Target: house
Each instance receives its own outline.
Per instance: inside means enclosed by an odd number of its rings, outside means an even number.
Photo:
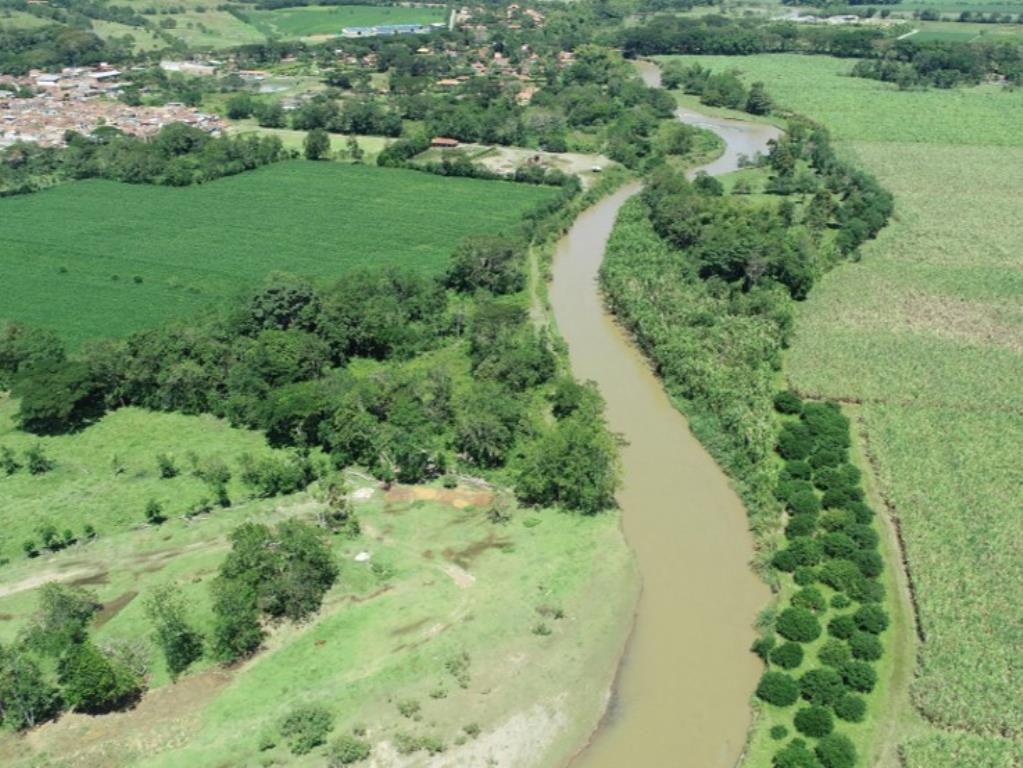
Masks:
[[[450,149],[457,148],[461,143],[456,139],[445,137],[434,137],[431,141],[431,147],[443,149]]]

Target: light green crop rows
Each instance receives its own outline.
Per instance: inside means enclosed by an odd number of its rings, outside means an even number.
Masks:
[[[468,234],[515,230],[523,213],[554,194],[553,190],[514,183],[445,178],[411,171],[302,161],[284,163],[198,186],[179,188],[123,184],[98,180],[68,184],[39,193],[0,200],[0,316],[56,329],[74,345],[90,338],[116,336],[189,314],[277,270],[323,278],[339,277],[351,269],[375,265],[400,265],[428,273],[440,273],[453,247]]]

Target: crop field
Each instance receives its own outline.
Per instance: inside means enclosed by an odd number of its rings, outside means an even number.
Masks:
[[[1023,753],[1023,673],[1017,654],[1023,640],[1023,606],[1017,596],[1023,573],[1018,544],[1023,538],[1023,465],[1023,416],[1019,409],[1023,364],[1023,284],[1019,243],[1023,242],[1022,95],[991,87],[901,93],[886,84],[843,77],[852,63],[816,57],[701,58],[715,67],[737,66],[751,79],[764,80],[777,102],[824,122],[841,141],[840,149],[853,154],[896,195],[896,221],[863,249],[863,261],[836,269],[821,281],[802,308],[786,370],[790,382],[804,393],[863,403],[861,421],[882,492],[901,523],[923,636],[911,698],[925,718],[899,735],[904,762],[911,768],[1012,766]]]
[[[268,11],[252,11],[246,13],[246,18],[258,29],[266,35],[284,38],[292,38],[326,34],[339,35],[344,27],[418,23],[427,24],[446,20],[445,8],[420,8],[396,6],[344,5],[340,6],[315,6],[286,8]]]
[[[76,182],[31,195],[0,199],[0,271],[0,312],[7,318],[56,329],[74,346],[89,338],[119,336],[173,318],[187,315],[278,270],[319,278],[335,278],[354,268],[398,264],[431,274],[443,272],[450,250],[471,233],[510,231],[518,226],[523,213],[556,194],[552,189],[506,182],[445,178],[417,172],[341,164],[298,161],[278,164],[203,185],[181,188],[122,184],[100,180]]]
[[[211,625],[210,583],[229,547],[225,536],[241,522],[273,522],[292,517],[314,520],[319,509],[315,491],[267,500],[251,500],[232,484],[233,505],[185,521],[174,504],[201,490],[186,470],[174,479],[159,479],[153,459],[155,451],[222,457],[232,467],[238,452],[264,450],[260,434],[233,429],[212,419],[125,409],[75,435],[50,438],[44,448],[57,464],[49,474],[0,477],[6,521],[35,518],[48,499],[72,510],[82,502],[99,534],[95,539],[31,559],[5,550],[10,560],[0,568],[0,641],[9,642],[35,611],[37,588],[52,579],[92,588],[103,605],[93,629],[97,642],[139,641],[148,665],[149,693],[130,711],[100,716],[68,714],[23,736],[0,733],[0,763],[11,768],[61,763],[109,766],[280,765],[294,761],[279,734],[279,723],[296,703],[325,705],[334,719],[332,738],[359,726],[382,760],[392,756],[400,734],[434,738],[455,765],[511,764],[525,754],[559,765],[595,726],[626,631],[638,580],[614,513],[591,518],[512,508],[510,521],[495,525],[485,515],[490,491],[397,486],[386,493],[357,474],[348,477],[362,534],[331,539],[341,576],[311,621],[272,627],[264,649],[248,662],[224,669],[204,659],[173,685],[152,641],[143,603],[159,584],[179,584],[195,626],[208,635]],[[168,520],[159,526],[142,524],[138,506],[153,495],[168,501]],[[10,402],[0,405],[0,444],[22,449],[22,437],[9,431]],[[322,746],[295,764],[325,765]],[[397,703],[413,701],[420,712],[404,716]],[[111,455],[123,459],[123,472],[114,472]]]

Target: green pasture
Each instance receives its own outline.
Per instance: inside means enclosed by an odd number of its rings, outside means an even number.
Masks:
[[[323,748],[301,758],[293,757],[277,734],[277,725],[296,703],[324,705],[335,717],[334,737],[360,726],[377,754],[387,756],[398,733],[436,738],[454,764],[512,763],[528,756],[545,764],[561,764],[596,725],[626,633],[638,582],[634,564],[614,513],[589,518],[545,510],[511,509],[511,521],[495,525],[484,512],[491,495],[472,488],[382,490],[355,471],[348,476],[362,532],[356,539],[336,535],[332,547],[342,572],[319,613],[306,623],[271,625],[264,649],[245,663],[224,670],[205,658],[173,685],[151,640],[143,604],[158,585],[173,581],[183,591],[193,623],[206,634],[211,629],[210,583],[228,549],[227,534],[242,521],[273,522],[292,517],[316,520],[318,490],[264,501],[249,500],[232,482],[233,505],[186,521],[178,508],[202,489],[192,476],[158,480],[152,458],[157,450],[221,457],[231,465],[239,451],[263,451],[261,434],[234,429],[215,419],[123,409],[78,434],[45,440],[46,451],[58,463],[49,475],[0,478],[10,539],[45,514],[73,526],[89,516],[99,532],[97,539],[31,559],[4,548],[10,559],[0,570],[0,641],[10,640],[33,614],[38,587],[51,579],[93,588],[103,606],[94,630],[99,643],[135,642],[149,663],[149,693],[129,712],[96,717],[69,714],[24,736],[0,733],[0,763],[11,768],[69,763],[106,766],[257,765],[325,766]],[[159,527],[142,524],[139,504],[153,495],[166,501],[170,518]],[[31,439],[10,432],[11,402],[1,406],[0,444],[21,449]],[[396,706],[405,700],[419,703],[421,717],[403,717]],[[447,666],[462,658],[466,676],[460,681]],[[114,473],[111,456],[122,456],[123,471]],[[464,732],[475,723],[478,737]]]
[[[896,195],[896,216],[887,229],[864,247],[862,261],[838,267],[824,278],[801,307],[785,370],[790,383],[805,394],[863,403],[863,430],[882,494],[900,522],[924,635],[910,697],[923,716],[882,736],[898,745],[909,768],[994,768],[1018,763],[1023,729],[1023,673],[1014,659],[1023,640],[1023,606],[1014,596],[1022,577],[1018,544],[1023,538],[1023,500],[1018,457],[1023,454],[1023,426],[1018,409],[1023,378],[1023,323],[1019,243],[1023,241],[1023,94],[995,86],[902,92],[887,84],[845,76],[853,62],[818,57],[774,55],[759,57],[687,57],[713,68],[738,67],[748,81],[763,80],[779,105],[805,114],[830,127],[841,151],[852,155]]]
[[[423,8],[396,6],[343,5],[339,6],[314,6],[287,8],[265,11],[250,11],[245,15],[253,26],[269,37],[292,38],[328,34],[340,35],[343,27],[372,26],[391,24],[427,24],[446,20],[446,9],[442,7],[434,8]]]
[[[335,278],[359,267],[399,265],[432,274],[442,272],[452,248],[469,234],[515,230],[524,212],[557,194],[552,189],[513,183],[442,177],[412,171],[340,164],[293,161],[187,188],[133,185],[97,180],[71,183],[35,194],[0,200],[0,314],[7,318],[56,329],[74,346],[89,338],[120,336],[177,317],[184,317],[257,281],[275,269],[320,278]]]

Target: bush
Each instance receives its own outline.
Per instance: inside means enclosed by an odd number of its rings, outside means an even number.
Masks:
[[[791,642],[786,642],[771,651],[769,657],[772,663],[784,669],[793,669],[798,667],[802,662],[804,654],[802,647],[799,643]]]
[[[878,577],[882,572],[884,567],[883,560],[878,552],[871,550],[862,550],[857,552],[852,556],[851,561],[855,563],[865,578],[872,579]]]
[[[855,563],[848,560],[836,559],[825,562],[821,567],[819,573],[819,578],[821,582],[840,592],[846,592],[852,596],[852,591],[863,578],[861,571]]]
[[[799,696],[800,688],[792,677],[784,673],[773,671],[767,671],[762,677],[755,692],[757,697],[766,703],[781,707],[790,706],[796,702]]]
[[[845,531],[856,543],[861,549],[868,550],[874,549],[879,544],[879,537],[876,531],[868,524],[864,524],[856,522],[847,526]]]
[[[808,459],[808,463],[816,470],[825,467],[836,466],[842,463],[846,460],[846,452],[837,448],[824,448],[818,447],[811,455]]]
[[[161,478],[166,479],[170,479],[175,477],[180,473],[171,456],[165,453],[161,453],[156,456],[157,467]]]
[[[786,462],[781,473],[781,477],[785,479],[800,480],[809,481],[812,475],[812,467],[806,460],[792,460]]]
[[[783,479],[777,485],[774,492],[775,497],[780,501],[787,504],[789,499],[795,495],[802,492],[814,493],[814,489],[811,483],[805,480],[793,479]]]
[[[857,627],[862,630],[874,634],[879,634],[887,628],[889,624],[889,618],[886,612],[878,605],[863,605],[852,615]]]
[[[883,647],[876,635],[858,631],[849,638],[849,645],[853,657],[859,660],[868,661],[875,661],[881,658],[883,654]]]
[[[818,652],[818,658],[822,663],[829,667],[838,668],[852,659],[850,649],[844,641],[832,637],[826,640],[822,645]]]
[[[805,742],[801,739],[794,739],[791,743],[775,754],[772,759],[772,768],[820,768],[814,754],[807,749]]]
[[[0,450],[0,467],[6,475],[10,476],[17,472],[21,465],[16,459],[13,451],[8,446],[3,446]]]
[[[833,508],[826,511],[822,516],[820,522],[821,527],[830,532],[840,531],[855,523],[855,516],[849,509],[835,509]]]
[[[796,414],[801,414],[803,410],[803,404],[801,398],[794,392],[790,390],[786,390],[777,393],[774,397],[774,407],[779,413],[791,415]]]
[[[799,710],[794,717],[794,725],[801,734],[815,738],[820,738],[828,735],[833,730],[834,720],[830,710],[820,706],[810,706]]]
[[[832,706],[846,691],[843,676],[833,669],[827,667],[808,671],[799,679],[799,684],[801,696],[812,704],[823,706]]]
[[[144,512],[146,520],[149,524],[159,525],[165,521],[166,517],[163,513],[163,507],[161,503],[154,499],[152,499],[147,502]]]
[[[879,603],[883,601],[884,595],[884,587],[878,580],[865,577],[862,574],[849,585],[848,594],[851,599],[864,603]]]
[[[842,615],[834,618],[828,623],[827,631],[830,636],[842,640],[846,640],[852,636],[856,630],[856,624],[852,617],[848,615]]]
[[[371,748],[369,743],[350,735],[342,735],[330,745],[328,752],[328,768],[335,768],[356,763],[366,759],[371,755]]]
[[[770,737],[774,740],[779,741],[787,737],[788,733],[786,726],[778,724],[780,725],[772,726],[769,732]]]
[[[825,609],[826,605],[825,599],[820,590],[814,587],[805,587],[794,594],[790,600],[793,606],[810,610],[816,613]]]
[[[858,550],[856,542],[846,534],[841,532],[830,532],[821,537],[821,544],[824,552],[829,558],[846,559],[850,559]]]
[[[821,503],[816,494],[811,491],[803,491],[794,493],[790,496],[787,502],[788,509],[795,515],[815,515],[821,510]]]
[[[333,717],[327,709],[318,705],[304,705],[293,710],[282,722],[280,726],[280,735],[287,740],[291,752],[296,755],[308,754],[312,749],[324,743],[328,734],[333,729]]]
[[[841,676],[847,687],[855,692],[867,693],[871,692],[877,683],[877,674],[871,665],[862,661],[851,661],[846,663],[840,668]]]
[[[815,752],[819,761],[824,768],[851,768],[855,765],[857,757],[855,747],[849,738],[841,734],[832,734],[823,738],[816,746]]]
[[[858,723],[864,720],[866,712],[866,701],[861,697],[850,693],[846,693],[834,704],[834,710],[837,717],[848,722]]]
[[[29,448],[25,455],[27,467],[30,474],[35,475],[44,474],[52,470],[54,466],[54,462],[45,455],[41,444],[37,444]]]
[[[864,525],[869,525],[873,519],[874,515],[874,511],[865,503],[861,501],[855,501],[846,505],[846,509],[850,510],[854,515],[857,523]]]
[[[777,442],[778,453],[787,460],[798,460],[805,459],[810,455],[813,445],[813,441],[809,429],[803,423],[786,423],[780,431]]]
[[[770,653],[775,646],[776,642],[775,636],[773,635],[766,635],[755,640],[751,647],[751,651],[767,663]]]
[[[796,585],[801,586],[808,586],[814,584],[817,580],[817,573],[814,568],[807,566],[798,566],[793,573],[793,580]]]
[[[838,610],[845,609],[851,605],[851,600],[846,594],[838,593],[833,595],[830,602],[831,607]]]
[[[818,526],[817,519],[814,515],[796,515],[790,518],[785,530],[785,536],[789,539],[793,539],[812,535]]]
[[[863,496],[861,489],[857,488],[843,487],[829,489],[825,492],[821,501],[822,505],[826,508],[841,508],[853,502],[862,500]]]
[[[804,608],[789,607],[779,614],[776,624],[777,631],[783,637],[789,640],[802,643],[811,642],[819,637],[821,633],[820,624],[815,615]]]

